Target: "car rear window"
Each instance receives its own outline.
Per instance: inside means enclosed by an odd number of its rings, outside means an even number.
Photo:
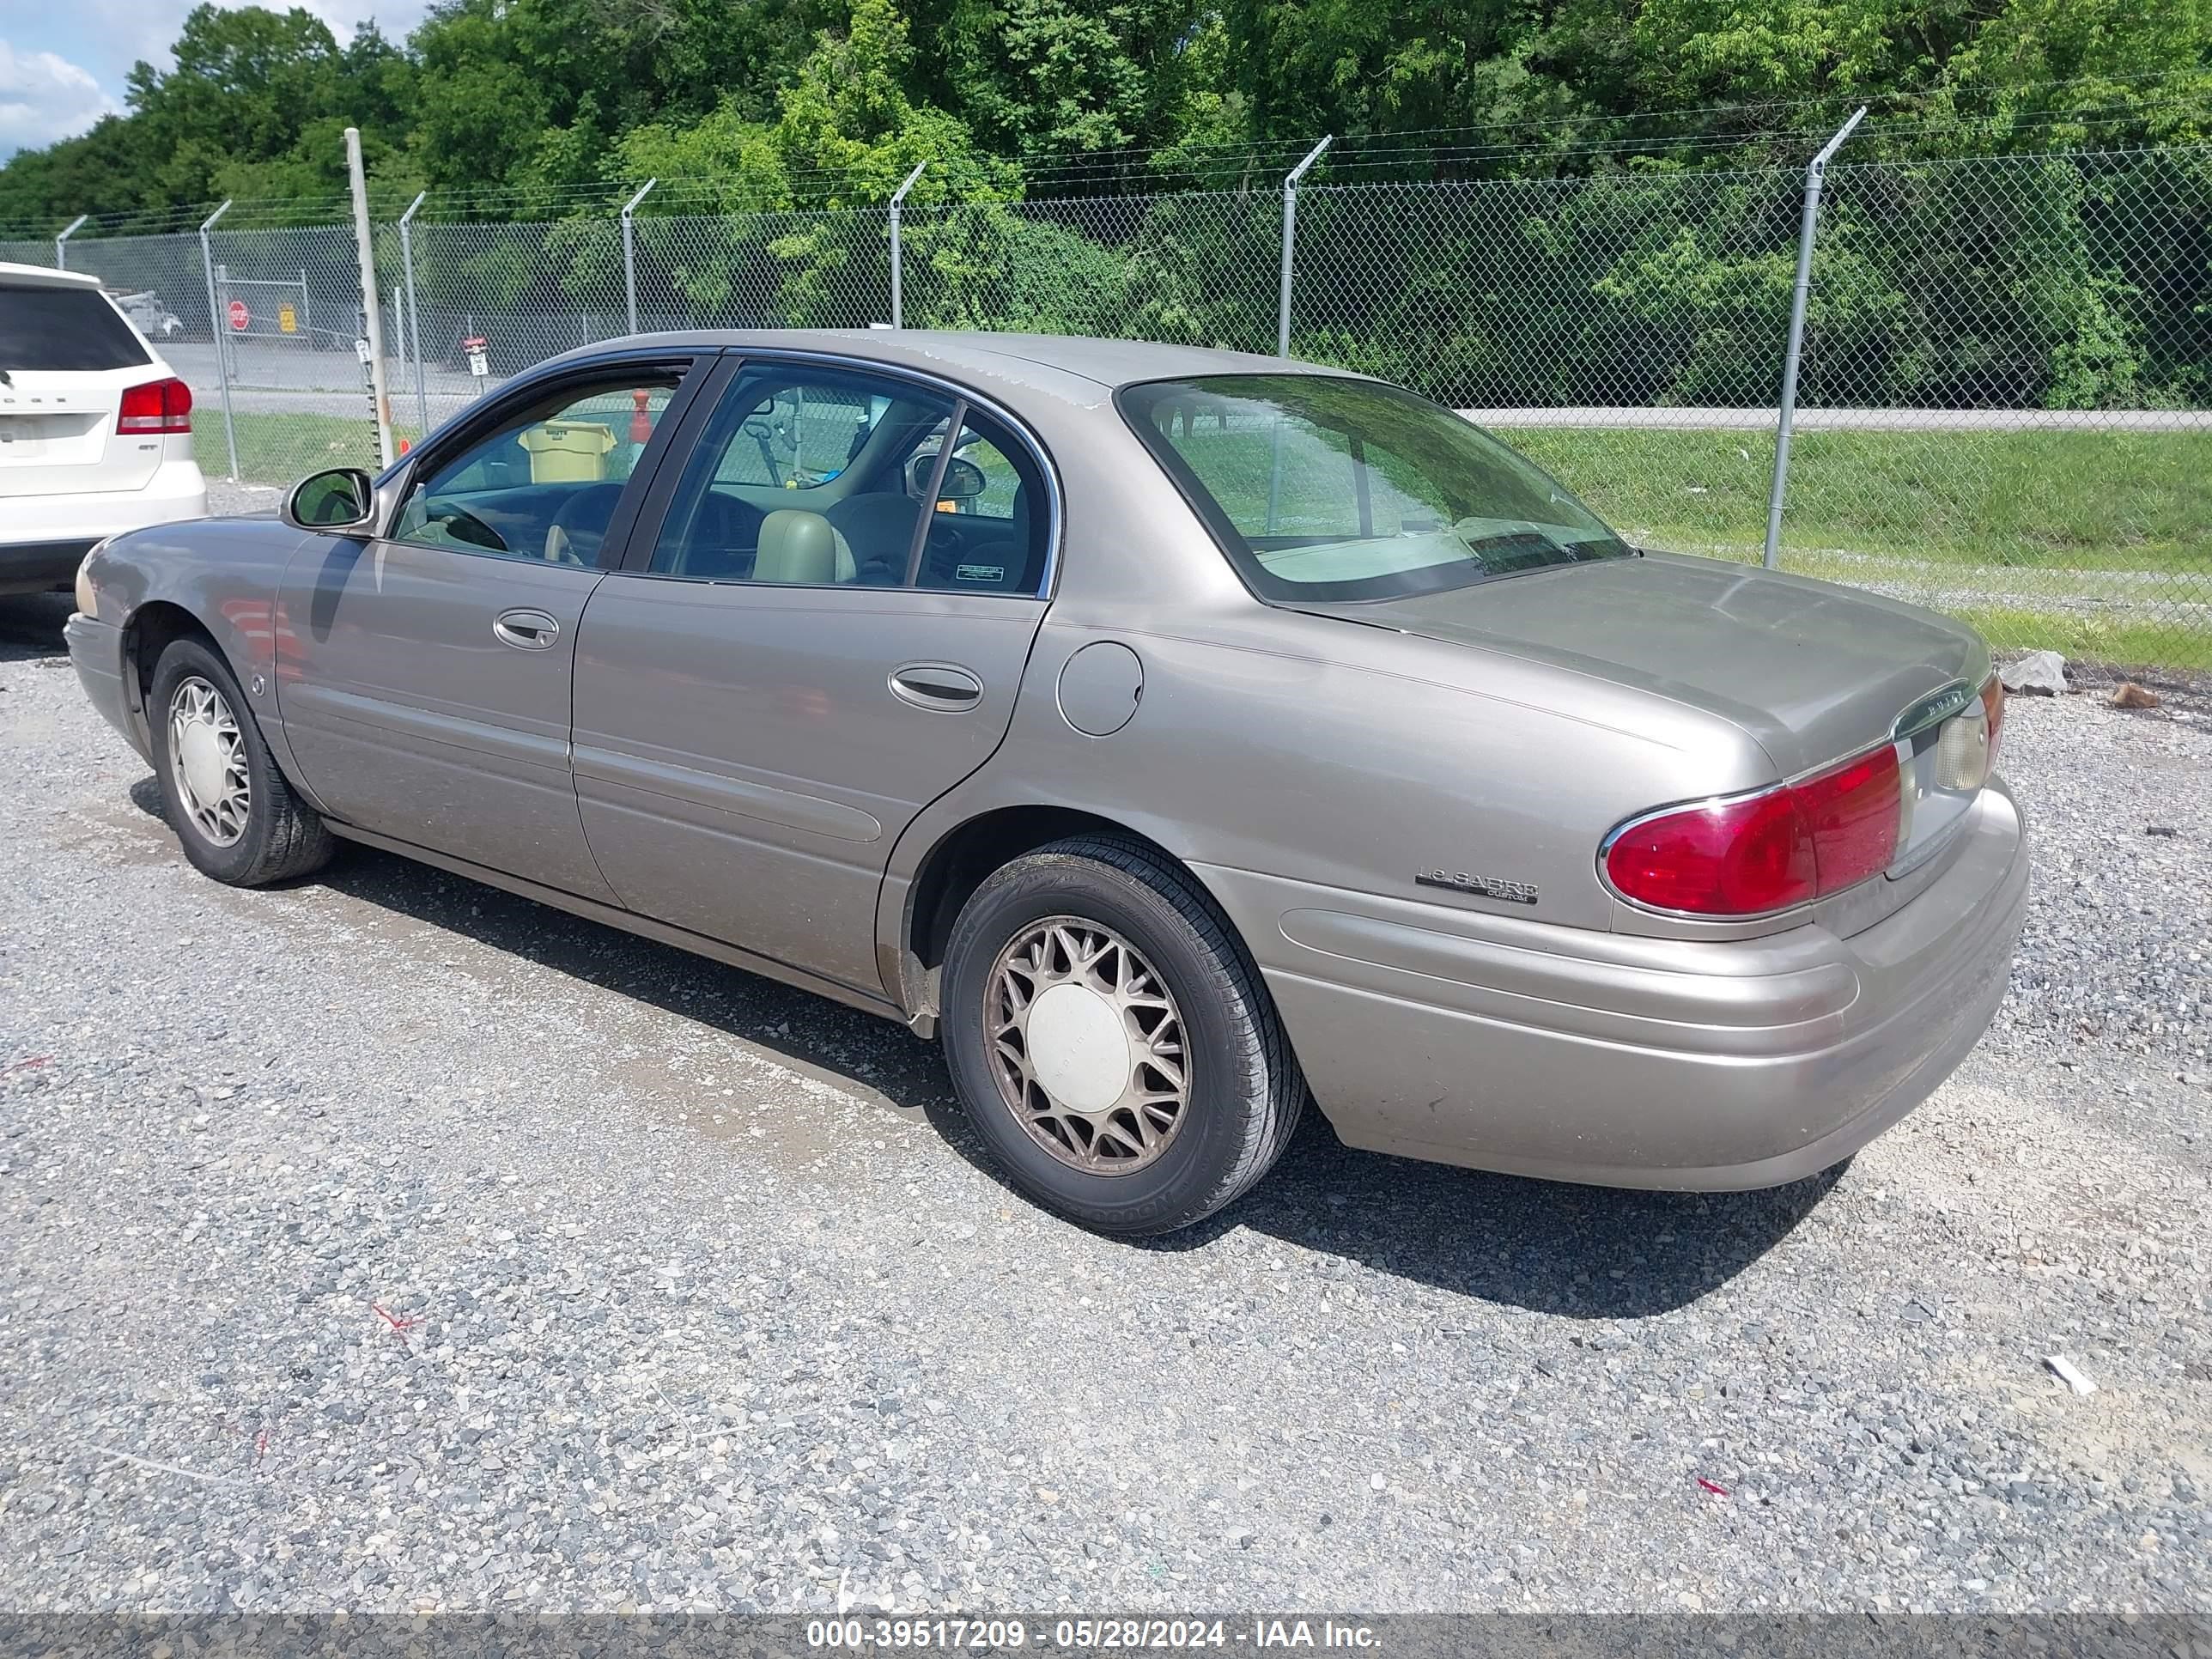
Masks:
[[[1532,463],[1444,408],[1389,385],[1330,374],[1218,375],[1131,385],[1116,394],[1121,410],[1206,522],[1255,593],[1289,603],[1382,599],[1458,586],[1550,566],[1627,556],[1632,550],[1567,490]]]
[[[90,289],[0,285],[0,370],[93,371],[143,366],[153,362],[142,340],[127,322],[98,292]]]

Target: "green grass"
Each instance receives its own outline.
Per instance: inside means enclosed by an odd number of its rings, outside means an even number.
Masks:
[[[2094,617],[2002,607],[1966,605],[1950,608],[1997,647],[2053,649],[2073,660],[2102,664],[2120,670],[2212,672],[2212,625],[2188,626],[2150,621],[2109,621]]]
[[[2212,428],[2202,432],[2020,432],[1800,431],[1793,439],[1784,535],[1788,547],[1978,564],[2203,573],[2212,584]],[[1772,434],[1736,431],[1536,428],[1504,429],[1499,435],[1553,471],[1624,532],[1651,544],[1719,553],[1762,546],[1773,460]]]
[[[1928,605],[1966,618],[2000,648],[2056,648],[2070,657],[2122,666],[2212,671],[2212,432],[1800,432],[1794,439],[1782,545],[1784,568]],[[1558,475],[1632,539],[1645,545],[1755,562],[1762,553],[1773,456],[1772,434],[1750,432],[1518,428],[1500,434]]]
[[[320,415],[240,411],[234,416],[240,472],[246,483],[285,486],[314,471],[334,466],[359,465],[375,471],[379,465],[375,429],[367,420]],[[194,457],[210,477],[227,477],[231,468],[220,408],[211,410],[194,410]],[[395,442],[403,437],[411,441],[418,435],[412,425],[394,428]]]

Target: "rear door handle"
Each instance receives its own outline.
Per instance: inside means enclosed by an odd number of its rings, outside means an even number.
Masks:
[[[929,663],[910,665],[897,670],[888,680],[892,693],[913,706],[939,712],[958,712],[978,705],[984,691],[981,680],[969,671],[954,665]]]
[[[529,609],[513,609],[501,614],[492,624],[492,631],[501,642],[519,649],[535,650],[551,647],[560,632],[558,621],[543,611]]]

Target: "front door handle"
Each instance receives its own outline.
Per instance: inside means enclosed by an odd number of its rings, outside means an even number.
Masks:
[[[984,690],[982,681],[970,672],[954,665],[927,663],[909,665],[892,673],[888,683],[892,693],[913,706],[938,712],[958,712],[978,705]]]
[[[536,650],[551,647],[560,631],[558,621],[543,611],[529,609],[514,609],[501,613],[492,624],[492,632],[503,643],[520,649]]]

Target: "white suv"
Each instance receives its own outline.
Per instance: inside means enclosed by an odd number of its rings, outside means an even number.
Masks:
[[[191,453],[190,392],[88,275],[0,262],[0,595],[70,587],[81,559],[97,541],[124,530],[206,515],[206,485]]]

